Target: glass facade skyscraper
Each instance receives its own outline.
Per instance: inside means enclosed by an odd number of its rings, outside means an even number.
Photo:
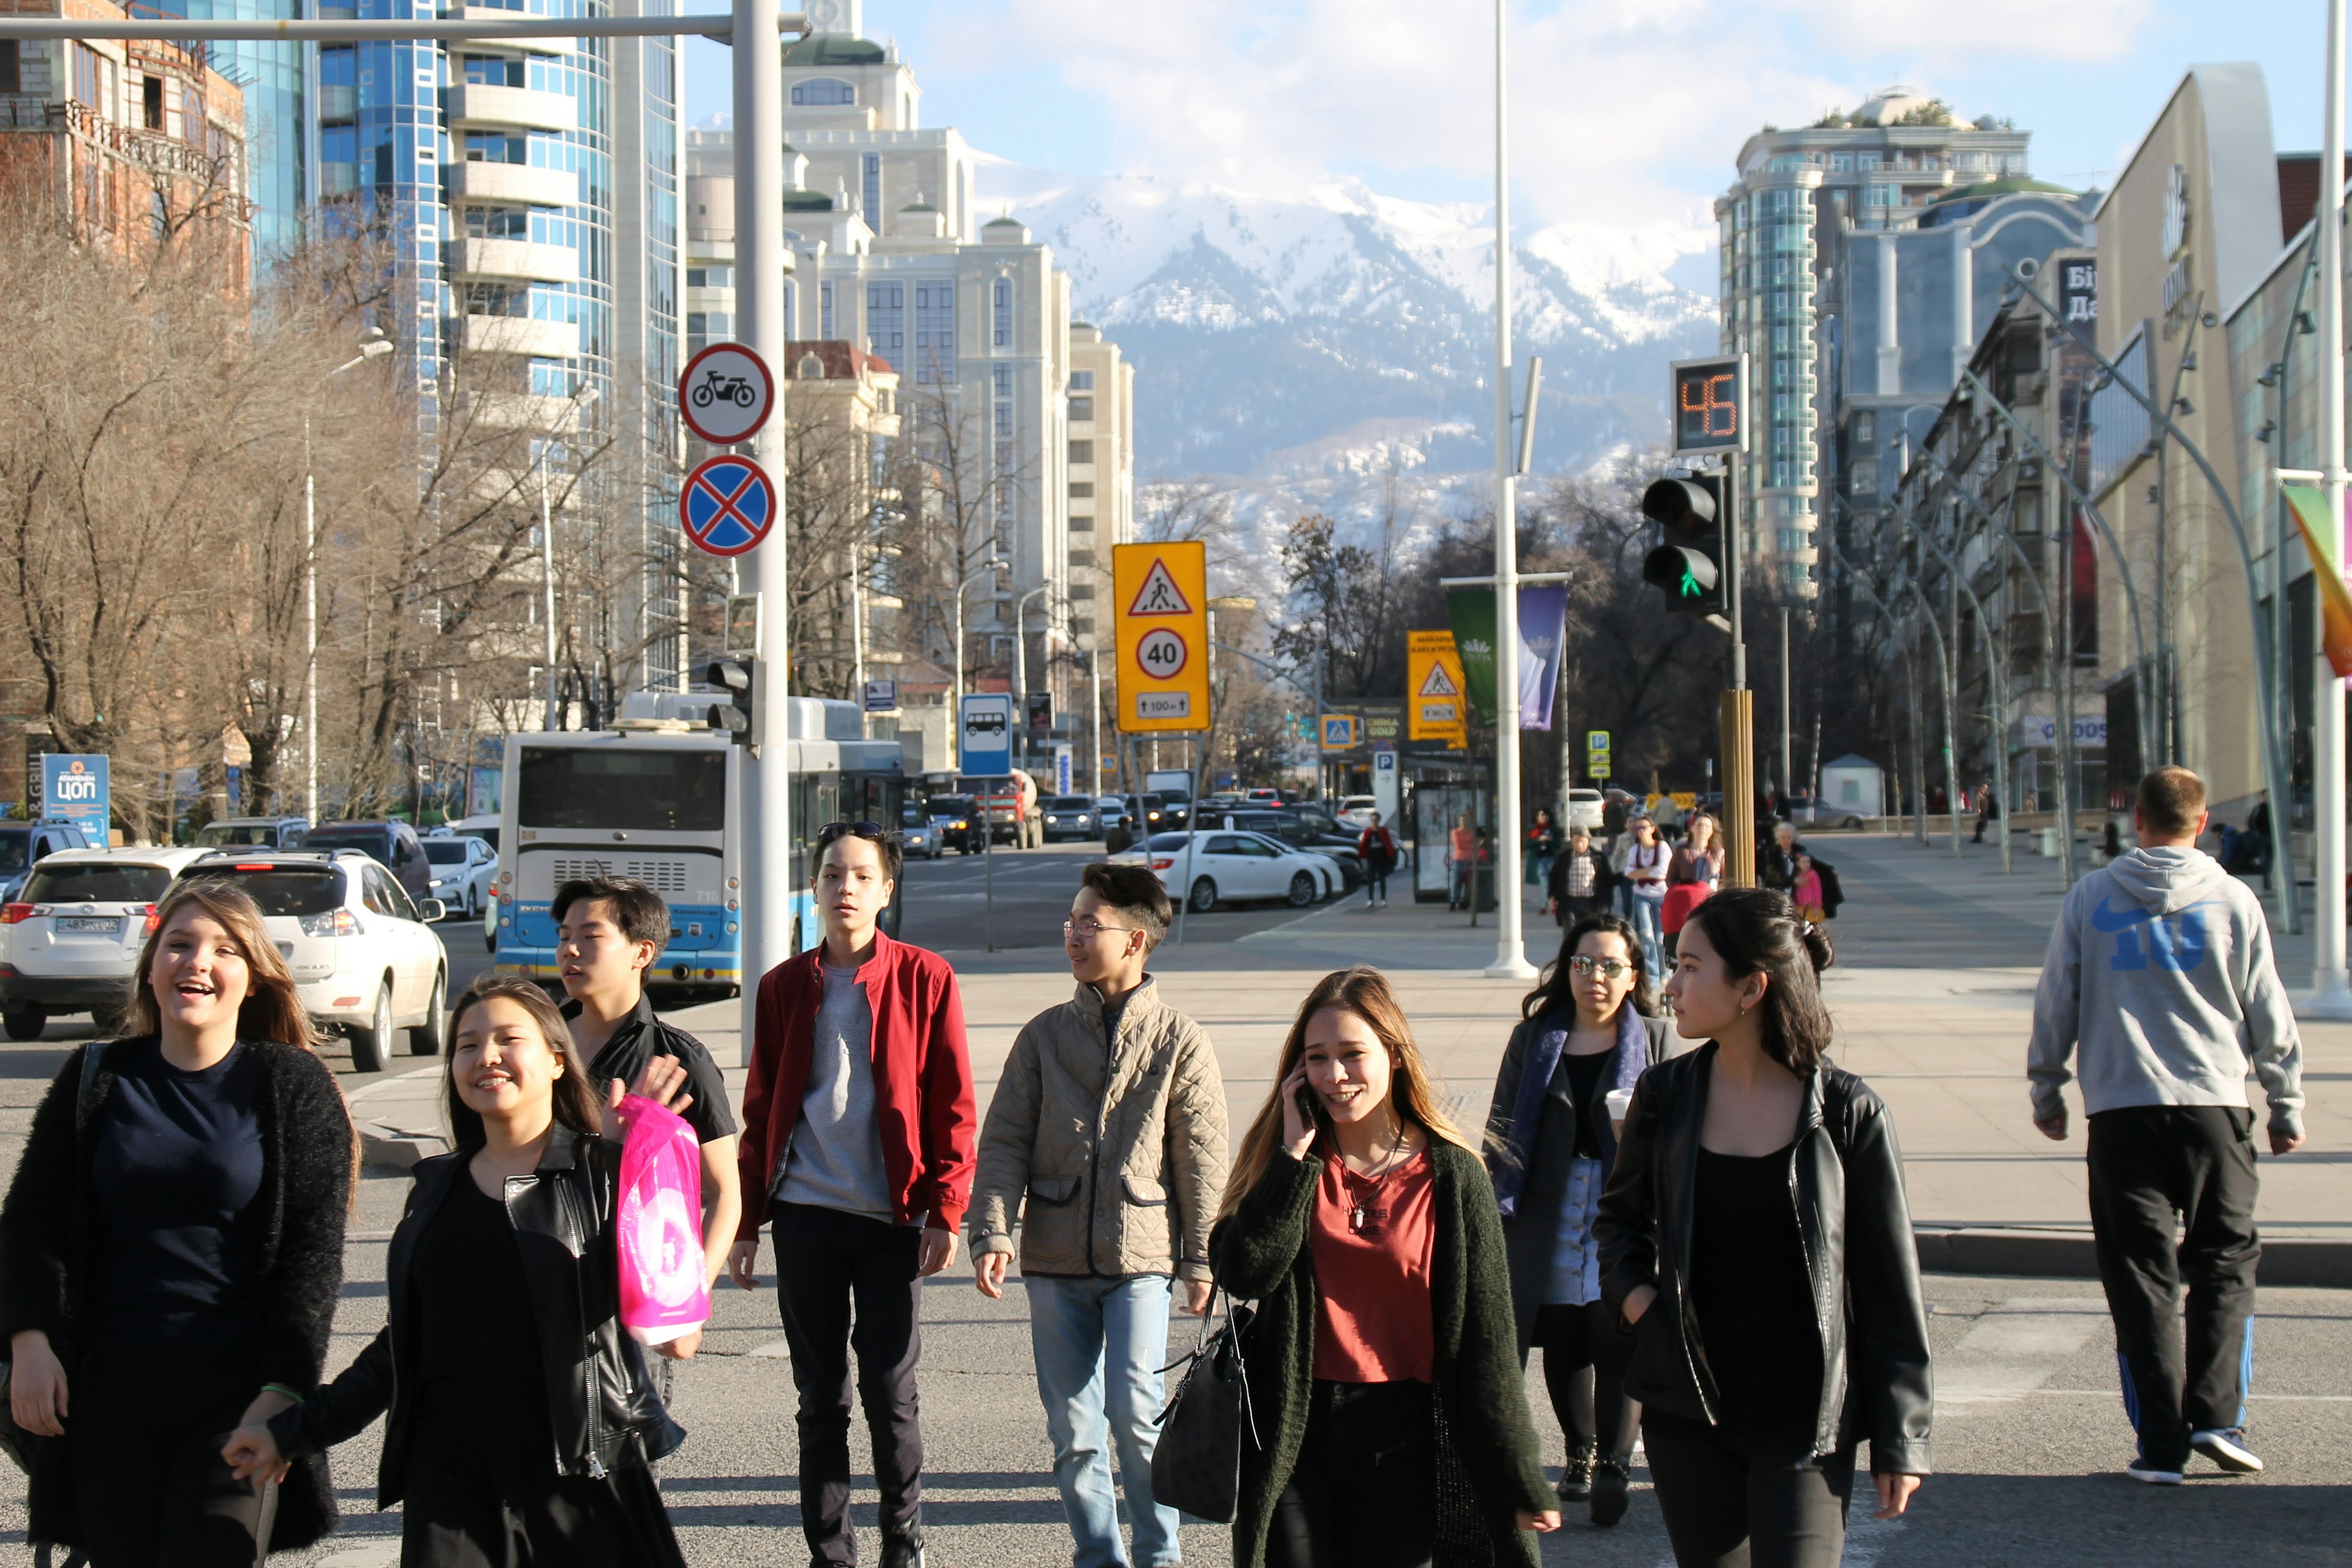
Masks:
[[[212,68],[240,85],[245,101],[247,144],[247,196],[254,204],[252,232],[257,266],[299,240],[310,192],[309,170],[308,45],[293,42],[215,42],[207,45]],[[155,0],[158,13],[196,19],[286,20],[301,18],[306,0]]]

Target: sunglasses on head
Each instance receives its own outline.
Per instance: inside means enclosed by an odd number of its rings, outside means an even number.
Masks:
[[[888,841],[891,833],[880,825],[871,821],[838,821],[823,826],[817,832],[815,843],[819,850],[843,837],[851,836],[880,844]]]

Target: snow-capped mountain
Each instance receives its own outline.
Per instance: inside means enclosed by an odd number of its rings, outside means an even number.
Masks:
[[[1324,492],[1344,512],[1366,479],[1403,469],[1438,491],[1492,468],[1493,281],[1492,207],[1398,200],[1346,180],[1290,198],[1137,175],[1071,177],[1000,161],[984,164],[980,196],[1024,221],[1073,278],[1078,315],[1105,328],[1138,368],[1138,480],[1192,474],[1228,475],[1248,491]],[[1669,279],[1677,261],[1703,262],[1713,231],[1664,224],[1633,231],[1559,225],[1523,237],[1515,249],[1513,318],[1517,358],[1545,357],[1537,468],[1577,467],[1615,446],[1663,437],[1664,362],[1717,342],[1714,300]]]

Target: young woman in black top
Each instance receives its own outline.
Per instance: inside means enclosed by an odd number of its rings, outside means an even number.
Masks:
[[[62,1440],[35,1444],[30,1489],[30,1541],[82,1547],[96,1568],[253,1563],[262,1531],[263,1497],[216,1457],[221,1432],[287,1408],[317,1385],[337,1297],[354,1150],[349,1116],[289,971],[250,896],[220,881],[198,881],[173,889],[155,910],[127,1009],[128,1037],[86,1046],[69,1059],[44,1096],[0,1218],[0,1300],[12,1353],[11,1415],[26,1433]],[[303,1465],[279,1490],[272,1544],[290,1548],[317,1540],[334,1515],[324,1463]]]
[[[1932,1398],[1925,1320],[1898,1151],[1887,1110],[1863,1082],[1826,1064],[1832,1031],[1817,983],[1830,947],[1777,891],[1718,891],[1691,915],[1668,986],[1679,1033],[1707,1044],[1653,1067],[1637,1083],[1598,1221],[1604,1297],[1636,1334],[1631,1391],[1644,1402],[1643,1439],[1669,1536],[1681,1568],[1835,1568],[1841,1558],[1857,1440],[1869,1439],[1880,1520],[1898,1517],[1927,1470]]]
[[[649,1468],[683,1438],[656,1394],[642,1349],[617,1323],[619,1259],[614,1243],[620,1144],[601,1135],[623,1092],[617,1079],[602,1103],[550,998],[530,982],[484,977],[461,996],[452,1018],[444,1094],[457,1151],[421,1163],[387,1258],[388,1323],[347,1371],[297,1408],[239,1427],[223,1452],[241,1475],[275,1473],[289,1458],[322,1451],[389,1413],[379,1477],[379,1507],[404,1501],[402,1568],[496,1568],[519,1559],[577,1568],[682,1568],[683,1561]],[[635,1091],[677,1110],[687,1073],[674,1058],[653,1058]]]
[[[1607,1101],[1611,1091],[1628,1089],[1671,1048],[1668,1021],[1659,1017],[1638,934],[1629,921],[1612,914],[1587,914],[1567,931],[1559,958],[1523,1003],[1523,1019],[1506,1049],[1488,1117],[1488,1162],[1503,1218],[1519,1348],[1541,1347],[1547,1390],[1570,1448],[1558,1490],[1562,1502],[1587,1500],[1594,1524],[1609,1527],[1623,1517],[1639,1406],[1624,1394],[1625,1344],[1601,1296],[1593,1219],[1618,1147]]]

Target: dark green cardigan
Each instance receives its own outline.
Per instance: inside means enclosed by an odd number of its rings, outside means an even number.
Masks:
[[[1475,1154],[1434,1137],[1430,1142],[1433,1184],[1432,1293],[1438,1414],[1447,1453],[1440,1453],[1440,1564],[1490,1562],[1503,1568],[1530,1568],[1537,1562],[1532,1533],[1517,1529],[1515,1514],[1557,1508],[1527,1404],[1500,1222],[1489,1177]],[[1272,1515],[1301,1451],[1312,1395],[1317,1293],[1308,1234],[1322,1160],[1301,1161],[1277,1150],[1265,1174],[1212,1234],[1211,1255],[1217,1280],[1232,1296],[1257,1302],[1257,1315],[1243,1342],[1258,1447],[1244,1437],[1233,1555],[1235,1568],[1262,1568]],[[1448,1501],[1465,1493],[1446,1481],[1465,1477],[1474,1520],[1444,1518]]]

